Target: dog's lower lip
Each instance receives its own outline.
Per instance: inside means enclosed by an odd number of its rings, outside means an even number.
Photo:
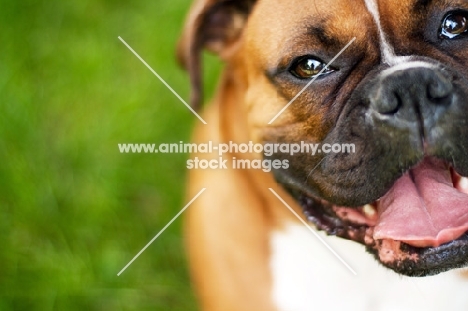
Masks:
[[[424,276],[437,274],[455,268],[465,266],[468,262],[465,258],[468,254],[468,232],[456,239],[436,247],[416,247],[403,242],[385,239],[377,240],[373,239],[373,226],[360,223],[352,223],[339,218],[337,215],[332,216],[330,212],[333,212],[333,206],[329,203],[309,197],[305,198],[300,199],[304,212],[308,219],[319,229],[325,231],[328,235],[333,235],[352,240],[365,245],[368,251],[373,254],[379,262],[398,273],[409,276]],[[313,212],[312,208],[327,209],[327,211],[322,215]],[[364,206],[360,208],[347,208],[350,210],[356,210],[362,212],[369,207]],[[378,201],[368,205],[374,208],[379,203]]]
[[[357,241],[364,244],[367,229],[371,228],[375,223],[377,217],[378,217],[375,204],[368,204],[369,206],[364,206],[356,208],[338,207],[331,204],[323,200],[318,199],[302,194],[299,199],[300,204],[307,219],[319,229],[324,231],[330,235],[335,235],[340,237]],[[367,215],[371,213],[374,212],[372,216]]]
[[[416,248],[402,242],[394,241],[381,241],[381,245],[386,242],[390,243],[398,243],[399,247],[398,254],[403,256],[399,260],[395,260],[390,257],[390,261],[385,261],[385,249],[380,251],[377,247],[373,249],[368,248],[369,251],[374,254],[377,259],[384,265],[403,275],[419,277],[438,274],[442,272],[457,268],[465,267],[468,263],[468,234],[466,233],[457,239],[436,247],[422,248]]]

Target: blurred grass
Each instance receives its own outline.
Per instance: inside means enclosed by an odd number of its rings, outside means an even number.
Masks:
[[[0,292],[0,310],[197,310],[188,277],[181,233],[182,218],[178,220],[137,259],[119,278],[116,274],[184,205],[185,154],[119,154],[117,143],[167,143],[189,140],[191,129],[197,120],[116,37],[121,36],[185,99],[189,93],[187,75],[175,63],[174,50],[190,0],[126,1],[31,1],[0,1]],[[209,56],[206,89],[212,90],[220,65]]]

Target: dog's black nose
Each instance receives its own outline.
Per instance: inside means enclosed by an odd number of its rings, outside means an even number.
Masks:
[[[452,100],[453,83],[437,68],[418,67],[409,69],[397,70],[388,69],[382,73],[378,80],[369,93],[370,109],[375,111],[379,115],[384,118],[389,118],[396,122],[421,120],[425,122],[430,120],[434,121],[438,119],[439,113],[446,109]]]

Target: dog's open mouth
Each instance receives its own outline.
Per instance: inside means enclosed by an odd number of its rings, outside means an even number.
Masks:
[[[449,164],[441,160],[427,157],[397,180],[389,191],[377,201],[357,208],[350,208],[333,205],[325,201],[301,195],[300,202],[308,219],[320,229],[330,234],[357,241],[366,245],[368,250],[376,255],[377,259],[383,264],[399,273],[411,276],[419,276],[430,275],[466,265],[468,260],[468,179],[457,174]]]

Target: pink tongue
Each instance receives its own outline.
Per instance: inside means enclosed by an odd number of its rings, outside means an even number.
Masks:
[[[468,195],[457,190],[453,185],[449,168],[440,160],[426,158],[422,163],[408,172],[397,181],[386,195],[382,197],[378,205],[379,220],[374,230],[374,239],[388,239],[405,242],[416,247],[435,247],[458,238],[468,230]]]

